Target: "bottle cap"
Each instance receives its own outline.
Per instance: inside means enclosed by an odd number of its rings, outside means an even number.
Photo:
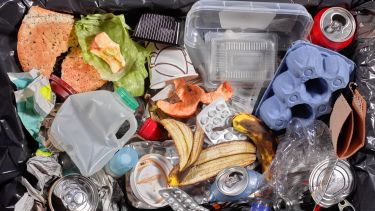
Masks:
[[[109,162],[109,166],[108,166],[113,176],[120,177],[131,169],[137,164],[138,160],[138,152],[134,149],[131,147],[123,147],[123,148],[119,150]]]
[[[161,130],[158,125],[159,124],[150,118],[148,118],[144,123],[139,130],[138,134],[143,138],[147,140],[154,141],[156,141],[161,139],[163,135]]]
[[[130,95],[123,87],[118,87],[120,88],[117,88],[116,92],[121,98],[126,105],[133,110],[135,110],[137,109],[139,105],[135,98]]]

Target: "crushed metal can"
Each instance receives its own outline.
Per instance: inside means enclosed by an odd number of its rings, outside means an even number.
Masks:
[[[163,189],[168,187],[168,176],[173,167],[171,163],[163,156],[158,154],[146,154],[140,158],[134,169],[131,173],[130,178],[130,186],[133,193],[137,199],[147,204],[153,208],[159,208],[168,205],[164,198],[159,194],[159,190]]]
[[[331,175],[329,175],[329,179],[327,187],[323,187],[324,192],[319,192],[315,194],[312,194],[313,199],[318,205],[322,207],[327,208],[340,202],[344,200],[352,191],[354,187],[354,176],[352,171],[348,162],[343,160],[338,160],[335,165]],[[317,190],[322,184],[326,171],[329,171],[329,161],[328,159],[319,163],[313,170],[310,175],[309,182],[309,189],[311,193]]]
[[[264,180],[263,176],[259,173],[253,170],[248,169],[241,167],[232,167],[222,170],[217,176],[214,183],[211,186],[210,201],[223,202],[231,202],[235,201],[246,200],[249,196],[251,194],[256,191],[264,184]]]
[[[48,204],[49,208],[53,211],[93,211],[97,210],[98,205],[99,201],[99,196],[97,188],[95,184],[88,178],[84,177],[80,175],[70,175],[61,178],[56,181],[51,187],[48,194]]]

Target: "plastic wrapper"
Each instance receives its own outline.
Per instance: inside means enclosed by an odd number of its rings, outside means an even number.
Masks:
[[[335,158],[333,147],[331,140],[331,135],[328,126],[320,121],[316,121],[312,124],[304,128],[298,119],[292,119],[288,126],[285,138],[279,145],[275,157],[271,166],[271,171],[273,175],[273,183],[275,190],[275,197],[290,201],[298,200],[302,197],[304,192],[308,191],[308,182],[311,170],[322,160]]]

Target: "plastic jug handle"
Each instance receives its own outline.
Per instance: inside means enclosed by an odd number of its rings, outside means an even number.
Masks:
[[[123,136],[120,140],[119,138],[120,143],[120,147],[123,147],[130,139],[135,133],[137,131],[138,125],[137,121],[134,115],[131,115],[127,120],[129,121],[129,125],[130,125],[128,130]]]

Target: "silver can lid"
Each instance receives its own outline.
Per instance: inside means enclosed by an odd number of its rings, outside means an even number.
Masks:
[[[216,178],[216,183],[215,181],[218,190],[223,194],[229,196],[235,196],[240,194],[246,189],[248,182],[248,174],[245,168],[241,167],[232,167],[223,170],[218,174]]]
[[[356,23],[354,18],[352,14],[347,10],[343,8],[339,7],[333,7],[326,10],[323,14],[320,21],[320,28],[323,33],[330,41],[335,42],[344,42],[350,39],[354,35],[356,27]]]
[[[312,194],[313,199],[321,206],[326,208],[338,203],[344,199],[352,192],[354,184],[354,177],[349,164],[347,161],[339,160],[334,168],[326,189],[325,193],[318,193],[319,196],[321,196],[321,200],[317,199],[317,195]],[[326,171],[328,170],[329,160],[324,160],[315,167],[310,175],[309,182],[309,188],[310,192],[316,191],[321,184],[325,175]]]
[[[164,206],[169,205],[159,193],[159,189],[160,190],[168,187],[168,176],[173,167],[169,160],[163,156],[158,154],[146,154],[140,158],[130,176],[130,183],[131,189],[136,197],[141,201],[145,203],[154,208],[164,207]]]
[[[89,179],[80,175],[70,175],[61,178],[54,183],[49,192],[48,198],[50,210],[69,211],[95,211],[98,205],[99,199],[97,188],[93,182]]]

